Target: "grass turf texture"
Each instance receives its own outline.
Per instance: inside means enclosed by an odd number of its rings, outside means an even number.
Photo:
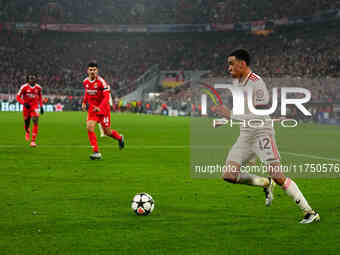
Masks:
[[[86,113],[46,113],[40,120],[40,129],[37,148],[30,148],[24,138],[22,113],[5,113],[1,112],[0,169],[0,254],[203,254],[337,254],[339,249],[340,180],[336,179],[315,178],[311,179],[297,179],[298,184],[312,205],[321,213],[321,224],[302,225],[298,223],[302,216],[297,207],[278,187],[275,191],[276,197],[271,208],[264,207],[264,197],[262,189],[246,186],[228,184],[218,179],[192,179],[190,171],[190,152],[189,145],[190,119],[156,116],[112,115],[112,126],[125,134],[128,143],[125,150],[119,152],[118,145],[109,138],[97,138],[104,158],[100,161],[89,161],[90,150],[85,125]],[[278,129],[277,134],[279,150],[335,158],[339,156],[340,133],[338,127],[311,125],[295,129]],[[151,216],[141,217],[135,216],[129,206],[132,198],[137,192],[148,192],[155,199],[155,209]],[[231,146],[238,134],[237,127],[225,133],[227,149]],[[282,154],[283,159],[294,162],[306,162],[311,159]],[[329,161],[312,159],[313,163],[320,163]],[[220,129],[215,132],[226,132]]]

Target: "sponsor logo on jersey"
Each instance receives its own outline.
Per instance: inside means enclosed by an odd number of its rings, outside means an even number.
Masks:
[[[95,95],[97,93],[97,89],[90,89],[86,91],[88,92],[87,93],[90,95]]]

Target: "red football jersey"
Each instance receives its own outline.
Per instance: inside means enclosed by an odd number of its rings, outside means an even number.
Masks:
[[[85,94],[84,98],[83,103],[87,103],[89,106],[89,111],[93,111],[93,106],[96,106],[101,108],[101,113],[106,113],[110,111],[109,96],[110,98],[110,88],[102,77],[98,76],[97,77],[96,79],[92,81],[88,78],[87,78],[83,81],[83,85],[85,89]]]
[[[17,99],[21,104],[28,103],[32,105],[36,105],[40,104],[41,107],[43,105],[42,100],[42,89],[40,85],[36,84],[33,87],[28,83],[22,85],[17,94]]]

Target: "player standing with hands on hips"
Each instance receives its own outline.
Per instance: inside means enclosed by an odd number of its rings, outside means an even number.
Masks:
[[[32,134],[32,139],[30,145],[32,147],[37,147],[36,140],[38,132],[39,111],[42,115],[44,112],[43,108],[42,93],[42,89],[40,85],[36,81],[37,78],[35,74],[29,74],[27,77],[27,82],[21,86],[17,94],[16,98],[18,102],[24,106],[23,109],[24,124],[25,132],[25,137],[26,141],[30,141],[30,123],[32,118],[33,123]],[[38,109],[40,104],[40,110]]]
[[[119,149],[123,149],[125,147],[124,136],[120,134],[115,130],[111,130],[111,116],[109,100],[110,100],[110,88],[104,79],[98,75],[98,65],[93,62],[88,64],[87,74],[88,72],[88,77],[83,81],[83,85],[85,89],[85,93],[82,105],[82,110],[86,111],[88,105],[87,125],[88,135],[89,140],[93,150],[93,154],[89,155],[92,160],[103,158],[99,152],[96,135],[94,130],[97,123],[101,124],[104,130],[105,135],[109,136],[118,141]]]
[[[296,184],[293,180],[283,174],[280,167],[280,156],[276,146],[275,133],[270,121],[265,121],[271,118],[268,116],[261,116],[251,113],[245,99],[245,114],[232,116],[230,110],[224,105],[215,106],[214,109],[218,114],[228,119],[232,118],[243,121],[246,123],[250,120],[258,119],[263,120],[265,124],[257,127],[253,125],[240,125],[240,135],[235,143],[230,150],[226,160],[226,170],[223,175],[223,179],[228,182],[238,184],[242,184],[263,187],[267,198],[265,203],[268,207],[272,202],[275,183],[281,186],[287,195],[291,197],[304,214],[304,218],[299,222],[304,224],[321,221],[318,213],[313,210]],[[252,101],[256,109],[265,109],[269,103],[269,93],[263,80],[249,68],[250,60],[250,54],[245,50],[241,49],[233,52],[228,56],[228,70],[234,80],[233,82],[234,86],[241,87],[244,93],[248,93],[252,89],[253,100]],[[241,166],[245,164],[249,159],[253,159],[256,154],[261,160],[267,164],[269,171],[271,177],[264,177],[253,175],[240,171]]]

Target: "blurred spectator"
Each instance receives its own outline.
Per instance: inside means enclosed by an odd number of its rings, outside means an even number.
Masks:
[[[180,0],[119,0],[112,1],[106,0],[95,1],[89,0],[56,0],[52,1],[36,0],[0,0],[0,22],[24,22],[59,23],[88,24],[195,24],[218,23],[235,23],[241,21],[248,21],[268,19],[277,19],[285,17],[300,16],[305,16],[315,14],[320,11],[335,8],[340,8],[340,2],[332,0],[274,0],[270,1],[264,0]]]
[[[154,35],[142,34],[138,35],[122,34],[117,35],[93,33],[89,34],[53,33],[24,34],[20,33],[0,33],[0,57],[2,61],[0,68],[0,93],[15,92],[25,81],[26,73],[33,71],[38,72],[40,81],[44,90],[44,94],[61,94],[79,96],[83,94],[82,81],[86,75],[86,67],[88,62],[94,60],[98,62],[100,73],[110,84],[115,96],[121,97],[135,90],[137,85],[133,82],[152,66],[158,64],[161,70],[209,70],[216,76],[225,76],[226,66],[225,59],[227,54],[235,48],[243,47],[249,49],[253,57],[252,69],[267,79],[270,85],[270,79],[281,78],[280,82],[293,83],[301,83],[308,78],[313,79],[313,84],[305,84],[314,88],[313,99],[326,99],[335,100],[340,98],[337,79],[332,79],[340,76],[340,38],[339,21],[310,27],[302,27],[286,29],[277,29],[274,34],[266,37],[236,33],[228,33],[170,34]]]

